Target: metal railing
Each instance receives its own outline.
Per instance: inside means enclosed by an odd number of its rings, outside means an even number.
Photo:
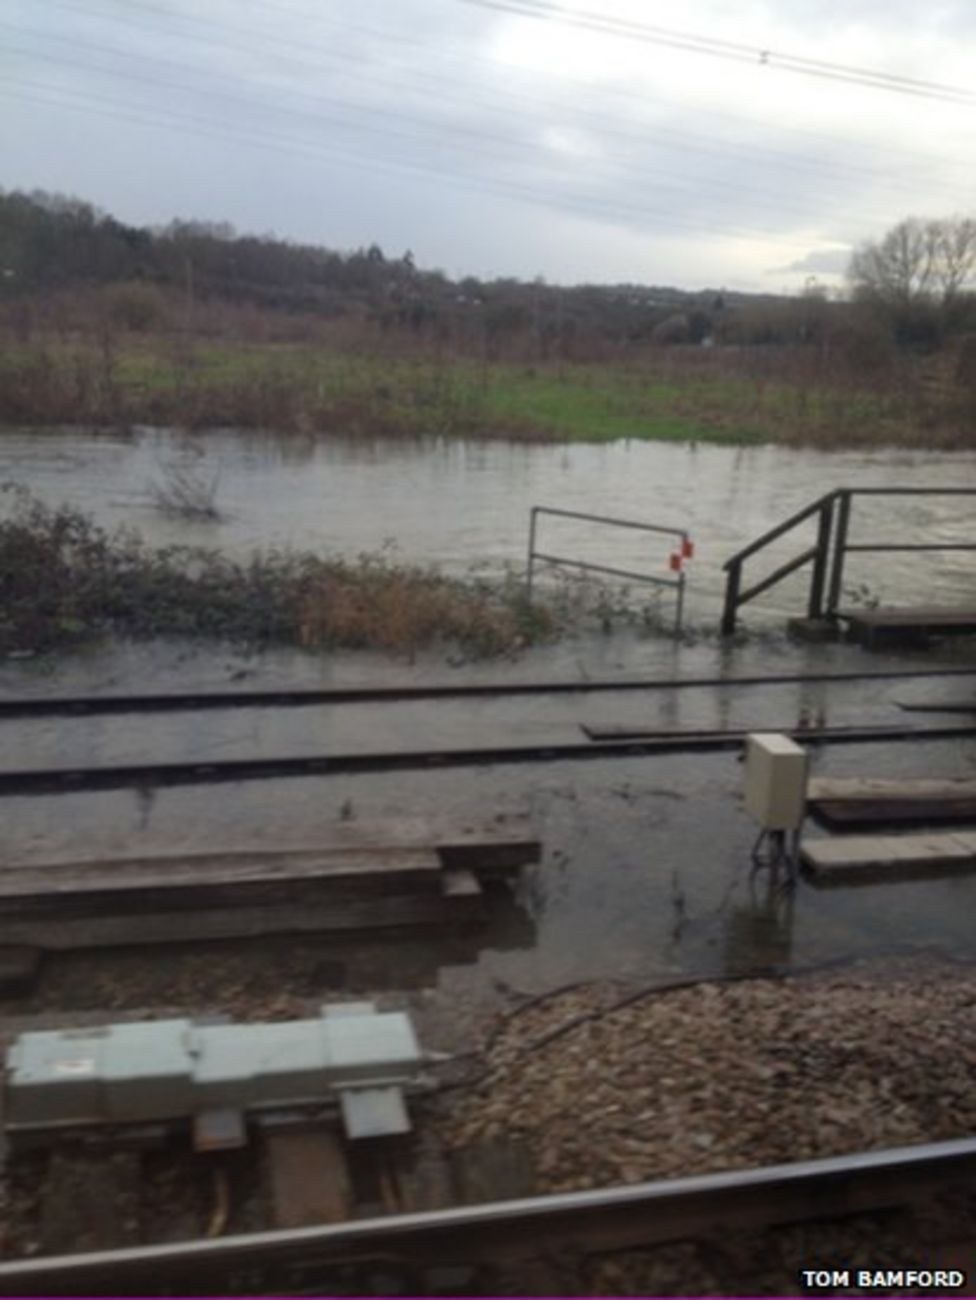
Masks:
[[[601,573],[676,590],[675,633],[680,632],[682,625],[686,577],[682,563],[693,554],[690,536],[686,530],[550,507],[532,506],[530,514],[526,589],[527,599],[532,600],[535,565],[537,561],[560,567],[566,567]],[[668,536],[679,539],[679,550],[671,555],[671,565],[676,577],[663,577],[561,556],[538,550],[536,545],[538,525],[538,516],[542,514],[580,520]]]
[[[841,595],[845,560],[848,553],[932,551],[976,551],[976,543],[867,543],[853,544],[848,541],[854,496],[925,496],[976,495],[976,488],[923,488],[919,487],[863,488],[844,487],[833,490],[790,517],[732,556],[722,567],[727,575],[721,630],[724,636],[735,631],[738,609],[807,564],[812,564],[807,610],[808,619],[835,620]],[[742,587],[743,565],[746,560],[776,540],[813,517],[817,517],[817,536],[814,544],[744,591]]]

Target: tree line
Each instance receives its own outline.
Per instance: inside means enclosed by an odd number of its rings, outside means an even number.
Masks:
[[[152,229],[129,226],[74,197],[40,192],[0,192],[0,298],[49,294],[77,286],[124,285],[128,292],[113,296],[120,325],[151,328],[155,304],[149,290],[162,288],[195,301],[212,300],[333,317],[358,316],[379,329],[501,352],[511,339],[531,340],[538,355],[567,355],[602,343],[613,350],[639,343],[696,344],[720,336],[730,341],[791,341],[805,329],[803,321],[787,320],[790,300],[772,295],[754,295],[718,290],[686,292],[670,287],[631,284],[556,286],[542,280],[451,278],[436,269],[419,269],[410,251],[392,257],[375,244],[346,252],[264,236],[240,235],[227,223],[176,220]]]
[[[821,344],[854,335],[911,346],[935,347],[952,335],[976,329],[976,218],[905,219],[879,239],[855,250],[849,269],[850,301],[832,301],[814,284],[798,297],[711,291],[697,293],[637,284],[554,286],[542,280],[451,278],[436,269],[419,269],[410,251],[392,257],[375,244],[346,252],[264,236],[241,235],[228,223],[176,220],[154,229],[130,226],[76,198],[55,193],[0,191],[0,303],[85,286],[125,286],[112,300],[119,324],[127,328],[153,328],[161,317],[155,290],[183,296],[187,302],[218,301],[332,318],[355,317],[383,330],[501,355],[514,343],[540,357],[592,354],[594,348],[623,349],[636,344]]]

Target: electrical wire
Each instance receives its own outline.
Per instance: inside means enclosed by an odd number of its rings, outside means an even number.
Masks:
[[[128,70],[81,63],[31,51],[29,55],[89,72],[93,71],[140,81],[150,80],[185,94],[200,94],[245,106],[250,110],[265,113],[269,110],[306,121],[318,128],[323,126],[412,142],[435,147],[440,167],[426,166],[423,161],[411,162],[402,158],[388,159],[367,159],[313,143],[263,129],[260,135],[252,131],[244,135],[237,129],[204,117],[169,112],[164,116],[148,116],[144,105],[123,103],[92,95],[85,102],[82,93],[60,85],[53,87],[32,83],[37,88],[75,96],[75,104],[35,97],[35,102],[44,102],[52,106],[77,107],[106,116],[125,116],[128,121],[163,128],[173,123],[188,124],[197,132],[267,149],[278,149],[324,157],[373,170],[393,170],[420,175],[433,175],[465,187],[537,204],[541,203],[572,215],[614,221],[631,226],[659,218],[668,223],[669,230],[692,230],[795,248],[798,240],[778,238],[761,229],[674,220],[681,212],[614,200],[609,202],[597,195],[562,189],[541,191],[504,177],[480,177],[456,174],[442,155],[462,149],[470,156],[470,141],[477,142],[479,156],[511,163],[510,151],[531,152],[533,162],[553,165],[556,160],[543,154],[528,141],[499,135],[458,124],[391,111],[324,96],[292,91],[300,98],[345,115],[345,119],[324,116],[281,104],[270,105],[210,88],[205,89]],[[709,198],[708,190],[736,191],[754,198],[762,198],[765,192],[759,187],[715,177],[703,178],[662,168],[651,168],[643,163],[635,177],[645,182],[652,177],[660,177],[671,182],[689,182],[689,186],[672,184],[663,197],[678,203],[715,202]],[[604,21],[597,16],[579,11],[563,11],[540,0],[465,0],[469,3],[492,7],[502,4],[532,12],[526,15],[549,21],[569,13],[588,21]],[[204,23],[221,31],[226,30],[223,24],[195,16],[177,15],[154,6],[132,3],[131,8],[193,24]],[[68,40],[54,35],[55,40],[75,46],[81,45],[116,58],[132,57],[128,52],[80,40]],[[68,0],[48,0],[64,9],[91,16],[92,11]],[[618,163],[630,165],[632,156],[620,154],[609,155],[605,153],[599,165]],[[307,43],[273,37],[278,44],[307,51]],[[147,27],[128,16],[121,14],[122,20],[146,36]],[[223,48],[227,41],[195,36],[186,38]],[[618,131],[610,137],[645,142],[635,133],[622,133]],[[266,0],[251,0],[275,11],[284,11],[285,7]],[[436,139],[425,138],[403,126],[437,133]],[[637,24],[622,24],[614,20],[616,27],[627,27],[629,32],[613,31],[617,35],[633,35],[628,28],[642,26]],[[238,42],[237,47],[253,55],[258,52],[245,42]],[[595,165],[592,159],[586,159],[587,174],[592,177]],[[790,208],[789,201],[777,204],[777,215]],[[373,119],[375,126],[355,119],[356,115]],[[851,241],[849,228],[837,240]],[[502,145],[506,153],[490,152],[491,147]],[[801,206],[803,215],[809,215],[809,204]],[[445,143],[445,136],[462,143]],[[250,35],[264,39],[263,35],[251,30]],[[110,106],[99,108],[93,99]],[[561,187],[564,178],[557,177],[555,183]],[[162,60],[172,66],[182,67],[170,60]],[[117,13],[111,13],[113,22],[121,16]],[[654,196],[663,194],[659,186]],[[267,82],[258,85],[271,89]],[[656,33],[665,29],[648,29]],[[917,83],[927,86],[939,83]],[[327,57],[336,59],[334,52]]]
[[[398,159],[366,159],[360,154],[353,154],[266,132],[244,134],[195,115],[157,110],[150,116],[141,105],[121,103],[103,96],[85,96],[60,86],[41,88],[75,96],[76,103],[33,93],[11,91],[8,84],[0,87],[0,96],[31,101],[51,106],[75,109],[126,122],[166,128],[178,125],[182,131],[231,141],[276,152],[286,152],[319,159],[325,158],[370,171],[382,172],[391,171],[422,176],[434,176],[455,186],[549,207],[567,215],[614,222],[629,227],[656,217],[667,221],[667,236],[678,230],[713,234],[797,250],[797,242],[759,231],[702,225],[676,219],[672,211],[654,210],[635,205],[607,204],[574,194],[557,194],[548,189],[544,191],[502,180],[489,181]],[[111,107],[89,102],[93,98]]]
[[[142,70],[103,67],[27,50],[29,56],[62,66],[100,72],[142,84],[150,83],[185,93],[195,94],[241,106],[253,111],[266,112],[269,106],[256,100],[155,76]],[[495,150],[484,151],[484,142],[522,152],[537,165],[543,154],[539,146],[522,140],[503,137],[454,125],[438,123],[397,112],[395,122],[437,130],[436,147],[444,148],[443,135],[460,137],[466,150],[471,139],[478,142],[484,155],[509,162],[508,156]],[[271,105],[272,111],[321,127],[325,125],[354,131],[379,130],[396,138],[417,139],[421,138],[390,123],[391,114],[372,109],[354,109],[340,101],[321,96],[308,96],[312,100],[343,112],[360,110],[381,121],[378,127],[365,127],[359,122],[321,115],[279,104]],[[659,177],[669,181],[689,181],[695,189],[675,188],[676,195],[700,203],[708,200],[710,191],[727,191],[761,198],[765,192],[761,187],[719,178],[696,176],[647,165],[641,160],[638,164],[641,179]],[[794,203],[787,199],[776,203],[776,211],[806,216],[810,209],[802,199]],[[636,160],[633,154],[604,154],[600,162],[618,162],[632,168]],[[72,47],[80,45],[102,52],[121,55],[122,51],[74,40]],[[7,48],[17,53],[25,53],[9,43]],[[887,218],[876,213],[874,220],[881,221]],[[862,219],[870,220],[870,214],[863,212]],[[587,160],[592,174],[593,160]]]
[[[259,54],[266,59],[268,52],[268,43],[299,50],[302,55],[301,65],[315,71],[321,70],[305,57],[310,51],[317,51],[328,57],[335,57],[335,50],[304,41],[300,42],[248,28],[232,27],[225,23],[198,15],[177,14],[137,0],[128,0],[130,10],[162,16],[193,27],[203,26],[215,30],[220,36],[207,37],[195,34],[183,38],[223,49],[228,45],[227,33],[254,37],[260,43],[257,48],[238,39],[235,44],[238,49],[252,55]],[[117,12],[109,13],[81,5],[75,0],[48,0],[48,2],[68,11],[96,17],[104,17],[114,22],[120,20],[145,35],[147,29],[128,13],[120,16]],[[276,13],[294,13],[288,7],[270,0],[251,0],[252,4],[259,4]],[[803,132],[803,134],[834,143],[850,143],[837,137],[817,132]],[[931,156],[902,149],[894,149],[896,153],[909,157],[913,156],[929,161]],[[731,120],[750,121],[727,114],[709,114]],[[955,164],[969,171],[969,159],[964,163]],[[465,83],[463,87],[466,98],[470,92],[470,87]],[[403,40],[384,34],[383,40]],[[628,93],[627,99],[632,104],[634,95]],[[344,23],[340,30],[347,30],[349,25]],[[173,35],[171,29],[166,35]],[[753,125],[767,125],[753,122]],[[519,3],[523,0],[513,0]]]
[[[353,31],[383,42],[411,46],[431,53],[427,43],[399,32],[382,31],[344,18],[341,29],[345,33]],[[638,97],[638,88],[630,87],[625,91],[609,87],[594,87],[592,82],[572,76],[563,69],[552,69],[561,79],[584,89],[591,98],[594,94],[619,100],[632,109]],[[324,17],[321,11],[313,12],[283,4],[275,0],[247,0],[250,6],[320,24]],[[768,130],[769,123],[739,114],[696,106],[696,115]],[[954,161],[928,151],[913,150],[889,142],[882,149],[885,154],[928,162],[950,164]],[[791,124],[787,129],[793,134],[834,145],[851,145],[850,137],[836,135]],[[467,50],[445,39],[438,33],[438,51],[455,49],[454,61],[467,55]],[[970,170],[971,165],[969,159],[964,163],[956,160],[954,165]],[[865,145],[877,153],[878,147],[875,141],[864,141]],[[781,150],[772,150],[784,159],[792,156]],[[659,98],[654,101],[659,107],[668,102]],[[690,137],[685,134],[685,138],[708,139],[712,137]],[[544,103],[535,96],[531,102]],[[466,94],[471,88],[465,85]],[[527,100],[523,94],[518,99]]]
[[[976,107],[976,92],[942,83],[919,80],[886,72],[776,52],[771,50],[606,16],[580,10],[563,8],[546,0],[459,0],[464,4],[584,29],[620,38],[698,53],[891,92],[945,101],[963,106]]]
[[[44,40],[54,40],[76,52],[80,49],[93,51],[98,54],[131,61],[131,54],[123,49],[77,38],[67,38],[23,28],[0,20],[0,25],[23,35]],[[313,104],[350,112],[354,111],[374,116],[390,116],[368,105],[354,105],[342,100],[292,89],[290,93],[301,100]],[[409,121],[415,125],[437,129],[447,130],[454,134],[462,131],[473,137],[480,137],[492,143],[499,143],[499,137],[485,132],[429,118],[422,119],[397,111],[396,121]],[[645,150],[657,143],[662,131],[655,124],[652,134],[599,128],[603,137],[638,145]],[[884,172],[870,172],[863,168],[848,167],[841,171],[835,168],[821,166],[820,170],[827,174],[845,175],[864,184],[869,174],[884,177]],[[158,84],[167,85],[173,88],[197,93],[230,98],[225,91],[215,91],[210,86],[205,89],[187,86],[185,82],[178,83],[166,82],[156,76]],[[710,178],[705,182],[722,188],[751,193],[756,191],[756,187],[739,182]],[[711,145],[692,144],[691,149],[720,157],[726,162],[734,161],[734,156],[730,158],[727,150]],[[137,74],[130,70],[94,65],[96,70],[130,79],[145,80],[144,74]],[[57,61],[75,66],[67,60],[58,60],[56,55],[29,50],[25,51],[11,45],[9,50],[47,61]],[[420,87],[403,82],[382,82],[369,77],[370,84],[386,85],[398,91],[416,92]],[[669,179],[691,179],[700,189],[701,177],[660,169],[654,173]],[[156,59],[146,61],[153,65],[160,65],[185,71],[185,67],[174,60]],[[783,151],[773,151],[779,167],[784,164],[797,166],[796,161]],[[279,89],[270,83],[250,80],[246,83],[249,88]],[[924,184],[926,191],[930,193],[946,186],[926,178]],[[534,157],[538,158],[538,148],[508,138],[504,143],[532,149]],[[919,184],[911,186],[889,186],[914,196],[918,194]],[[273,111],[291,114],[296,114],[298,110],[276,103]],[[604,157],[630,163],[632,155],[608,155],[604,150]],[[76,65],[90,70],[94,66],[90,64]],[[544,101],[536,101],[543,107],[548,107]],[[260,109],[265,112],[267,105],[261,104]],[[357,74],[357,80],[361,83],[364,79]],[[465,106],[470,108],[470,95]],[[524,115],[520,115],[518,121],[524,121]],[[884,218],[878,216],[877,220],[887,219],[887,213]],[[689,146],[684,143],[683,147],[686,152]],[[248,106],[255,107],[253,100]],[[648,174],[644,163],[644,174]]]

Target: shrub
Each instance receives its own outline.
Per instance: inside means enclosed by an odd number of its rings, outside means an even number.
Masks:
[[[103,292],[103,299],[107,321],[118,328],[139,332],[144,332],[164,326],[167,322],[167,303],[164,294],[154,286],[135,282],[112,285]]]
[[[0,520],[0,652],[26,648],[41,649],[91,638],[109,631],[135,636],[196,635],[256,643],[279,642],[304,645],[408,651],[437,642],[455,643],[476,654],[494,654],[553,634],[556,620],[542,607],[527,607],[519,583],[454,580],[427,569],[394,564],[385,556],[361,555],[356,562],[296,552],[257,554],[241,564],[211,549],[182,547],[149,549],[136,533],[108,534],[82,513],[65,506],[52,510],[24,490],[8,483],[1,489],[10,504],[7,518]]]

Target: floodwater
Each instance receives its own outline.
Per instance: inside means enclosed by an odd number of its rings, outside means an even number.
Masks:
[[[976,899],[976,876],[820,890],[804,879],[790,900],[751,874],[750,852],[756,831],[741,803],[742,767],[731,752],[258,781],[224,785],[3,798],[4,862],[25,864],[132,855],[313,844],[341,817],[377,823],[409,815],[462,824],[528,812],[544,846],[542,863],[524,870],[513,898],[493,900],[488,925],[474,932],[351,942],[330,936],[253,949],[233,978],[244,987],[313,993],[322,970],[354,990],[426,986],[451,1005],[490,1000],[497,988],[536,992],[576,979],[617,978],[651,982],[770,969],[790,969],[873,954],[924,952],[976,958],[971,919]],[[465,702],[456,700],[125,717],[13,720],[3,723],[3,766],[319,753],[490,743],[504,737],[530,742],[582,738],[579,723],[645,720],[651,725],[790,726],[804,710],[831,724],[905,722],[898,700],[965,696],[976,682],[976,660],[973,677],[826,684],[810,682]],[[94,684],[122,693],[150,679],[155,689],[217,687],[247,674],[253,688],[315,680],[314,661],[273,654],[249,658],[188,647],[122,647],[87,660],[7,666],[0,671],[0,690],[15,694],[19,681],[36,694]],[[232,960],[224,948],[208,966],[194,950],[161,956],[150,949],[122,958],[78,955],[49,962],[35,1006],[79,1011],[114,1006],[220,1005]],[[974,775],[976,740],[875,743],[812,750],[816,775]],[[757,642],[725,666],[729,673],[862,670],[936,668],[935,657],[875,658],[849,646],[804,647],[796,661]],[[691,648],[686,676],[716,665],[713,647]],[[539,662],[494,670],[494,678],[544,676]],[[410,668],[392,664],[389,680],[410,678]]]
[[[742,769],[734,752],[265,781],[228,785],[4,798],[2,862],[14,864],[224,848],[313,844],[340,815],[377,822],[407,815],[462,821],[528,812],[544,844],[543,861],[523,872],[514,899],[493,901],[490,923],[477,933],[364,942],[301,939],[254,975],[315,993],[324,961],[348,970],[345,987],[375,989],[427,985],[450,1001],[505,988],[534,992],[571,980],[613,977],[653,981],[807,965],[868,954],[926,950],[975,958],[976,876],[820,891],[804,880],[790,901],[750,874],[754,828],[741,803]],[[385,444],[219,433],[193,438],[150,430],[125,439],[68,432],[5,436],[0,443],[0,479],[17,479],[51,503],[69,501],[109,525],[135,525],[154,543],[193,542],[242,554],[255,547],[299,547],[351,555],[393,542],[403,560],[438,563],[450,571],[523,563],[529,508],[546,504],[686,527],[696,541],[688,610],[699,629],[714,628],[722,589],[721,561],[764,530],[834,486],[976,486],[976,455],[841,454],[642,443],[562,447],[447,443]],[[4,768],[373,751],[582,739],[581,722],[785,728],[807,711],[829,724],[905,722],[898,700],[971,692],[976,676],[957,680],[691,688],[676,691],[4,722],[0,763]],[[801,579],[746,615],[765,634],[733,647],[705,635],[683,643],[629,633],[571,639],[493,664],[457,666],[436,652],[408,662],[371,654],[318,656],[283,650],[259,655],[182,645],[119,646],[35,662],[0,664],[0,694],[82,693],[553,678],[737,676],[976,665],[971,648],[870,656],[852,646],[794,646],[770,629],[803,605]],[[95,955],[50,962],[39,1004],[70,1010],[159,1004],[161,998],[203,1007],[221,1001],[219,978],[170,950],[164,963],[152,952],[131,955],[129,990],[105,1004]],[[812,759],[817,774],[973,776],[976,740],[824,747]],[[859,504],[851,541],[976,541],[972,509],[964,497]],[[852,558],[849,579],[886,600],[959,601],[972,583],[964,552],[889,557],[875,570]],[[175,463],[218,478],[223,523],[191,526],[159,515],[146,498],[149,485]],[[666,572],[666,552],[634,535],[564,527],[554,520],[546,548],[606,563]],[[810,543],[800,532],[767,562],[770,569]]]
[[[543,505],[687,529],[695,542],[696,558],[689,568],[687,612],[692,626],[714,625],[723,589],[722,563],[735,551],[825,492],[839,486],[976,486],[976,454],[903,451],[832,453],[793,449],[636,441],[596,445],[536,445],[438,440],[385,441],[217,431],[191,437],[174,431],[141,429],[126,437],[73,431],[5,432],[0,445],[0,480],[22,482],[51,504],[69,501],[109,526],[134,526],[154,543],[213,545],[238,556],[257,548],[300,548],[349,556],[386,549],[405,561],[436,564],[449,572],[524,566],[530,507]],[[845,575],[850,599],[878,598],[887,603],[957,601],[972,592],[971,564],[965,551],[849,557]],[[976,498],[858,498],[850,538],[852,544],[916,541],[933,545],[976,541]],[[554,553],[667,578],[670,538],[547,517],[540,522],[539,548]],[[205,483],[216,480],[221,522],[191,524],[159,514],[150,493],[173,466]],[[748,607],[752,625],[802,611],[806,577],[801,573]],[[812,544],[816,524],[810,520],[746,568],[746,586]]]

